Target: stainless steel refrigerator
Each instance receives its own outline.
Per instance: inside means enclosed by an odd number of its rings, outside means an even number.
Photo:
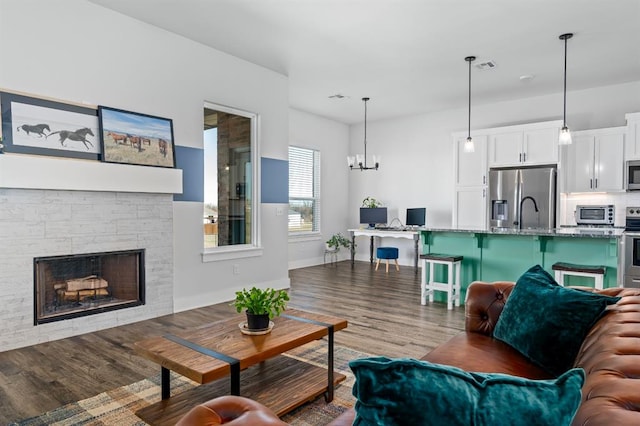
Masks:
[[[510,168],[490,169],[489,176],[488,219],[490,228],[519,229],[545,229],[556,228],[556,167],[544,167]]]

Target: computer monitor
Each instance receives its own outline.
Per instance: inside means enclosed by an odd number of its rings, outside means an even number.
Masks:
[[[379,207],[377,208],[360,208],[360,223],[363,224],[375,225],[376,224],[387,224],[387,207]]]
[[[426,208],[408,208],[406,212],[406,226],[424,226],[426,223]]]

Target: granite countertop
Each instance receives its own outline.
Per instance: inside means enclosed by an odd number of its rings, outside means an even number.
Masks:
[[[559,228],[547,229],[524,229],[520,230],[505,228],[479,229],[447,228],[425,228],[421,231],[471,233],[515,235],[548,236],[576,237],[585,238],[620,238],[623,234],[625,228],[614,227],[610,228],[594,227],[582,227],[568,226]]]

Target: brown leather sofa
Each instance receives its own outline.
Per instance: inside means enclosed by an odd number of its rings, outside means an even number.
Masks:
[[[582,402],[571,424],[585,426],[640,425],[640,289],[611,288],[594,292],[622,298],[616,304],[608,307],[607,312],[592,328],[583,343],[573,366],[585,369],[586,380],[582,389]],[[465,331],[427,354],[422,359],[432,362],[456,366],[468,371],[503,373],[534,379],[550,378],[549,374],[531,363],[508,345],[493,338],[492,333],[504,306],[515,284],[511,282],[498,282],[492,283],[474,282],[468,288],[465,308],[466,316]],[[277,426],[285,425],[270,410],[258,403],[241,397],[221,397],[197,406],[182,419],[179,425],[211,425],[226,424],[230,425]],[[331,426],[351,426],[356,412],[350,409],[332,422]]]

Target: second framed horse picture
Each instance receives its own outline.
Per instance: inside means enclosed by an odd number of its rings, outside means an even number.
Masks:
[[[175,153],[172,120],[145,114],[131,112],[103,106],[99,106],[100,133],[103,149],[103,161],[108,162],[140,165],[171,168],[175,168]]]
[[[98,136],[99,127],[97,109],[93,108],[5,92],[0,92],[3,143],[5,152],[43,155],[95,160],[101,160],[101,149]]]

